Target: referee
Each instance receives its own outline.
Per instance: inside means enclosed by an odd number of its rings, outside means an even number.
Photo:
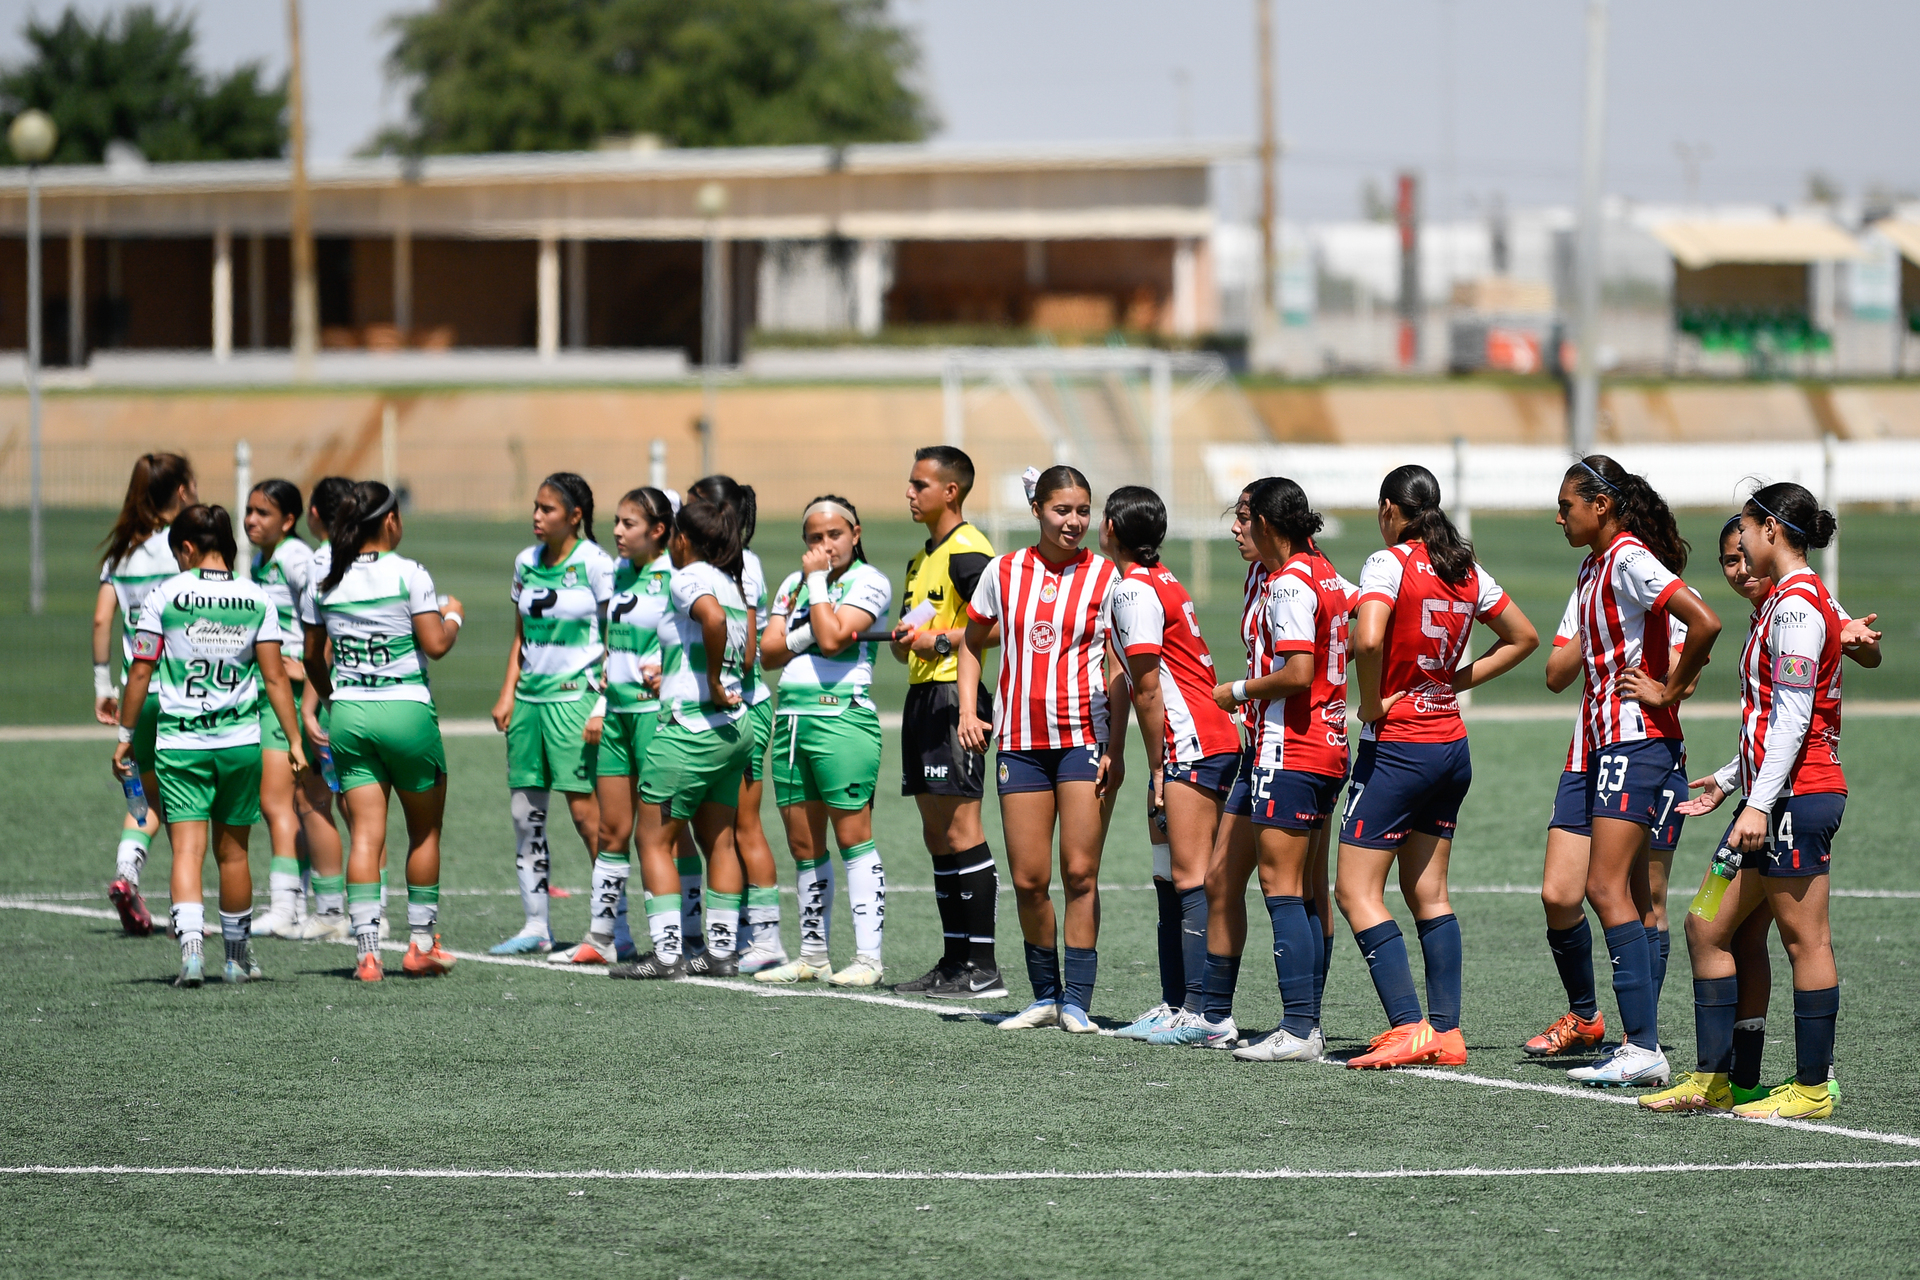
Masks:
[[[902,791],[916,799],[933,868],[945,953],[930,971],[895,988],[899,992],[951,999],[998,998],[1008,994],[996,962],[994,934],[999,880],[980,818],[986,756],[962,749],[958,737],[957,661],[955,657],[967,623],[966,606],[993,553],[989,540],[963,517],[962,506],[976,478],[972,460],[957,447],[933,446],[917,449],[907,488],[909,511],[929,534],[924,548],[910,560],[891,649],[896,658],[908,664],[910,687],[902,713]],[[992,716],[990,693],[981,685],[978,706],[983,716]]]

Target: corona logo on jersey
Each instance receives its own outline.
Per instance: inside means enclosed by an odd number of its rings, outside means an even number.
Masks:
[[[1056,628],[1049,622],[1041,621],[1036,623],[1030,628],[1028,636],[1029,643],[1033,650],[1043,653],[1051,651],[1057,640]],[[1043,600],[1052,589],[1050,584],[1043,593]]]

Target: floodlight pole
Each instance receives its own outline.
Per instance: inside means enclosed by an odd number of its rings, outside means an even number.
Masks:
[[[290,126],[291,253],[293,276],[292,340],[296,380],[305,381],[312,379],[318,339],[318,321],[310,192],[307,183],[303,64],[299,0],[286,0],[289,29],[289,64],[288,87]]]
[[[28,258],[28,336],[27,382],[29,397],[30,456],[30,510],[29,533],[30,552],[29,613],[38,616],[44,611],[46,574],[43,511],[42,409],[39,377],[42,354],[42,268],[38,164],[29,164],[27,218]]]
[[[1586,17],[1587,48],[1581,203],[1576,260],[1576,306],[1577,362],[1569,437],[1570,448],[1577,457],[1592,452],[1597,432],[1598,389],[1599,279],[1604,136],[1606,48],[1608,18],[1606,0],[1589,0]]]

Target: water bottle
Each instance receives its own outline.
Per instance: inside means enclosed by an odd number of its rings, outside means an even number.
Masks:
[[[128,814],[138,824],[144,827],[149,813],[149,806],[139,774],[137,770],[121,778]]]
[[[1689,912],[1710,923],[1715,919],[1728,887],[1739,869],[1739,856],[1723,844],[1717,851],[1700,887],[1689,906]]]
[[[317,747],[320,772],[329,790],[337,794],[342,791],[329,744],[320,742]]]

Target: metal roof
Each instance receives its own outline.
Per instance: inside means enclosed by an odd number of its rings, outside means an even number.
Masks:
[[[1894,243],[1904,257],[1920,266],[1920,223],[1895,219],[1888,219],[1875,224],[1872,229]]]
[[[1680,221],[1658,223],[1649,228],[1650,233],[1666,247],[1681,266],[1694,269],[1724,264],[1798,264],[1859,258],[1862,252],[1853,238],[1832,223],[1811,219],[1784,218],[1770,221]]]

